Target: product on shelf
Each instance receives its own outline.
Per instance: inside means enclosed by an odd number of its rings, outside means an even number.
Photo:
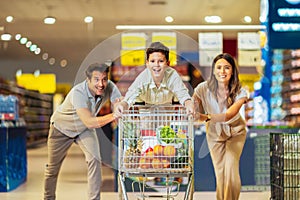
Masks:
[[[16,85],[4,83],[0,83],[0,94],[2,95],[2,99],[0,96],[0,101],[5,102],[4,106],[0,105],[1,109],[0,113],[4,111],[10,115],[1,115],[1,117],[4,116],[6,120],[6,125],[8,119],[14,120],[15,126],[22,124],[22,126],[26,124],[26,128],[27,134],[26,134],[28,146],[34,145],[41,142],[45,142],[47,138],[48,134],[50,117],[52,113],[53,109],[53,95],[49,94],[42,94],[37,91],[27,90]],[[22,122],[24,119],[25,123]],[[13,115],[10,114],[13,113]]]
[[[0,93],[0,119],[3,120],[18,120],[19,116],[19,108],[18,99],[16,96],[12,95],[1,95]]]
[[[272,73],[271,104],[272,109],[271,116],[271,120],[285,121],[288,125],[297,127],[300,126],[300,49],[274,49],[273,54],[272,62],[273,62],[272,68],[273,74]]]

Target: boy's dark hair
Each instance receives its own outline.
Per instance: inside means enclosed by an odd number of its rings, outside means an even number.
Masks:
[[[169,48],[164,45],[160,42],[154,42],[147,48],[146,53],[146,57],[147,61],[149,59],[149,55],[155,52],[160,52],[164,54],[166,58],[167,61],[169,61]]]
[[[85,73],[89,80],[90,79],[91,79],[93,71],[98,71],[102,73],[103,72],[104,72],[108,73],[109,71],[109,66],[105,64],[94,63],[90,65],[89,66],[86,70]]]

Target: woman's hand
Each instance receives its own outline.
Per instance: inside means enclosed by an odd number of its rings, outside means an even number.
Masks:
[[[189,99],[185,101],[184,104],[184,105],[186,109],[187,114],[191,114],[194,115],[195,114],[195,110],[193,101],[190,99]]]
[[[201,121],[202,122],[206,121],[208,117],[206,116],[208,115],[197,112],[196,114],[195,112],[194,119],[197,121]]]

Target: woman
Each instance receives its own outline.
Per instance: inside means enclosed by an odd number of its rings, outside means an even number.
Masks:
[[[206,136],[216,176],[216,190],[217,200],[239,200],[241,184],[239,172],[239,162],[246,138],[246,123],[239,113],[239,111],[243,104],[247,102],[248,96],[247,92],[241,86],[238,76],[238,70],[234,58],[228,53],[218,55],[214,58],[210,78],[206,81],[201,83],[195,88],[193,96],[197,111],[196,118],[201,121],[206,121]]]

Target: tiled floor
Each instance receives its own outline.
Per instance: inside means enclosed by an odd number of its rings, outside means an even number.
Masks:
[[[86,168],[83,155],[80,150],[76,145],[73,145],[63,164],[59,178],[57,192],[57,200],[82,200],[87,199],[86,190]],[[47,157],[47,152],[46,145],[38,148],[28,150],[28,174],[26,182],[13,191],[0,193],[0,200],[42,200],[43,188],[43,177],[44,167]],[[103,166],[103,185],[101,197],[102,200],[119,200],[119,194],[114,192],[114,177],[112,168]],[[270,197],[270,192],[242,192],[239,200],[268,200]],[[193,200],[211,200],[215,199],[215,192],[195,192]],[[134,194],[128,193],[129,199],[137,199]],[[183,194],[180,193],[176,200],[183,199]]]

